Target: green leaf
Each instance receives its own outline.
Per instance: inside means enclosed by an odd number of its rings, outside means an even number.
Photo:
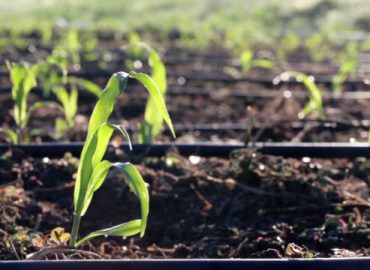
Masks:
[[[144,118],[144,122],[139,124],[139,143],[151,143],[155,137],[159,134],[162,128],[164,119],[162,115],[157,113],[157,106],[154,99],[151,95],[147,101]],[[163,97],[165,97],[167,88],[166,70],[164,65],[160,58],[159,54],[150,48],[149,63],[152,68],[152,73],[151,77],[158,87]]]
[[[34,74],[35,69],[29,68],[26,64],[22,63],[12,64],[10,71],[10,77],[12,84],[12,97],[15,103],[14,108],[14,113],[15,121],[19,128],[24,128],[26,125],[27,101],[28,95],[32,88],[36,86],[36,80]]]
[[[9,129],[4,128],[0,128],[0,133],[3,133],[10,138],[12,143],[15,144],[19,143],[18,142],[18,135],[13,131]]]
[[[240,61],[242,66],[242,71],[244,72],[248,72],[251,68],[251,63],[254,56],[253,52],[252,51],[248,49],[243,52],[240,57]]]
[[[132,71],[129,74],[129,76],[136,79],[143,84],[148,91],[156,106],[156,112],[154,112],[161,115],[161,116],[165,121],[170,129],[173,136],[176,137],[174,129],[168,112],[166,106],[165,102],[160,90],[152,78],[145,74]]]
[[[101,161],[105,153],[114,130],[118,130],[126,137],[131,149],[131,142],[127,132],[123,126],[104,123],[100,127],[89,142],[90,143],[85,143],[84,148],[86,147],[84,158],[80,162],[79,171],[81,176],[87,176],[85,177],[81,177],[80,181],[76,181],[75,192],[75,206],[76,212],[80,212],[85,208],[84,203],[86,202],[86,198],[89,186],[91,183],[95,168],[96,168]]]
[[[140,173],[135,166],[130,163],[112,163],[108,161],[104,160],[97,165],[94,169],[92,174],[91,179],[88,185],[84,203],[84,207],[81,213],[81,216],[85,214],[92,199],[94,192],[99,189],[105,180],[109,170],[112,166],[116,168],[127,176],[129,186],[133,193],[136,195],[140,202],[141,208],[141,220],[142,220],[140,233],[141,237],[144,235],[146,227],[149,210],[149,194],[147,186]]]
[[[143,237],[145,232],[149,210],[149,194],[147,186],[140,173],[135,166],[130,163],[115,163],[113,165],[122,171],[127,176],[128,180],[128,184],[133,193],[136,195],[140,202],[141,208],[141,218],[142,220],[140,232],[140,236]]]
[[[325,117],[324,116],[323,107],[322,95],[320,90],[317,86],[312,77],[306,75],[306,74],[299,72],[291,71],[287,71],[280,75],[279,77],[283,77],[283,75],[287,75],[291,77],[294,77],[298,82],[302,82],[305,86],[309,93],[309,101],[301,112],[304,116],[306,116],[311,113],[316,111],[321,118]]]
[[[69,128],[71,128],[72,127],[74,123],[74,119],[76,115],[78,107],[78,91],[74,86],[72,89],[69,94],[68,91],[63,87],[58,87],[53,91],[56,96],[58,100],[62,105],[62,111],[64,114]]]
[[[96,231],[91,233],[76,243],[76,247],[77,247],[90,240],[96,237],[103,236],[116,236],[125,237],[134,235],[140,232],[141,225],[141,221],[142,220],[138,219],[112,227]]]

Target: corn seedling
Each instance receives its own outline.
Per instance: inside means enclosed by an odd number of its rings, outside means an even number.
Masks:
[[[330,48],[327,41],[322,34],[315,34],[308,38],[305,43],[306,47],[311,58],[313,60],[316,62],[321,62],[329,58],[331,49]]]
[[[272,61],[265,59],[256,59],[252,50],[248,49],[241,54],[240,59],[241,64],[243,73],[247,73],[252,69],[256,68],[271,69],[275,66],[274,65]]]
[[[128,46],[129,52],[134,52],[136,57],[143,55],[143,50],[148,53],[148,62],[151,69],[151,79],[155,82],[158,87],[163,98],[165,98],[167,89],[167,85],[166,70],[165,66],[161,59],[160,55],[151,47],[145,43],[137,42],[137,43],[133,43]],[[138,142],[147,144],[151,143],[154,139],[161,131],[163,124],[163,117],[159,114],[155,113],[156,107],[155,100],[150,96],[146,104],[144,117],[144,121],[138,124],[138,128],[139,132],[138,137]],[[129,40],[133,39],[133,42],[136,42],[138,38],[137,34],[130,34],[135,36]]]
[[[36,70],[35,68],[37,78],[43,90],[44,97],[49,97],[52,92],[55,95],[60,105],[55,104],[55,107],[64,113],[65,119],[57,118],[55,124],[55,132],[54,137],[59,140],[66,132],[74,126],[74,119],[77,113],[78,99],[78,87],[85,90],[98,97],[101,95],[101,90],[99,86],[88,80],[72,76],[68,76],[66,58],[59,59],[56,55],[51,55],[44,61],[38,64]],[[67,91],[68,85],[71,90]],[[61,60],[59,63],[57,59]]]
[[[241,66],[242,72],[238,71],[236,68],[230,67],[225,67],[224,70],[225,73],[233,77],[238,78],[242,77],[242,73],[246,74],[247,73],[254,68],[271,69],[274,67],[274,63],[272,61],[265,59],[256,59],[255,60],[253,51],[249,49],[247,49],[241,54],[239,59]]]
[[[341,65],[337,74],[333,77],[332,82],[333,93],[337,95],[340,95],[343,91],[343,84],[349,76],[353,74],[355,72],[357,64],[357,60],[355,59],[351,59]]]
[[[286,60],[286,56],[287,54],[296,50],[299,45],[300,41],[299,37],[295,34],[291,32],[289,32],[281,41],[276,51],[277,57],[280,61],[284,61]]]
[[[77,29],[72,28],[64,35],[55,47],[52,53],[52,55],[56,58],[59,63],[61,59],[64,63],[64,69],[66,70],[71,63],[75,69],[80,69],[81,61],[79,52],[80,52],[81,47],[79,33]]]
[[[333,93],[337,95],[340,95],[343,91],[343,84],[345,81],[349,76],[354,74],[357,66],[358,60],[357,62],[358,53],[357,44],[355,43],[348,43],[346,46],[344,51],[340,53],[337,57],[337,63],[340,65],[339,70],[337,74],[333,77],[332,81],[332,85]]]
[[[43,104],[39,102],[36,103],[28,109],[27,104],[27,98],[31,90],[36,86],[35,71],[35,66],[30,67],[24,63],[11,64],[7,62],[7,65],[10,72],[10,79],[12,83],[12,98],[14,102],[14,119],[17,127],[15,131],[8,129],[1,128],[0,131],[4,133],[11,138],[11,142],[15,144],[22,143],[24,140],[26,135],[25,130],[29,121],[30,117],[35,110],[39,108]]]
[[[149,97],[149,98],[146,104],[144,116],[144,121],[139,124],[139,132],[138,139],[139,143],[143,143],[148,144],[152,142],[157,135],[161,132],[163,124],[164,119],[162,115],[156,113],[156,103],[154,97]],[[151,75],[152,80],[155,82],[163,98],[166,96],[167,86],[166,69],[159,55],[155,50],[148,46],[145,46],[149,54],[149,64],[152,70]]]
[[[302,118],[314,113],[317,114],[320,118],[324,118],[323,103],[322,95],[320,90],[316,84],[313,76],[309,76],[303,73],[294,71],[288,71],[283,73],[278,76],[273,80],[274,84],[278,84],[281,81],[286,81],[293,77],[297,81],[303,83],[306,89],[309,93],[309,101],[299,113],[297,117]]]
[[[77,113],[78,105],[78,86],[92,94],[98,98],[100,97],[102,92],[99,86],[92,82],[81,78],[73,77],[68,77],[68,82],[70,86],[70,91],[67,90],[66,86],[61,85],[53,88],[53,92],[61,106],[59,108],[64,114],[65,119],[57,118],[55,124],[55,138],[59,139],[69,130],[75,126],[74,120]]]
[[[77,175],[74,193],[74,212],[72,230],[71,234],[70,245],[75,247],[80,245],[93,238],[100,236],[130,236],[139,233],[141,237],[144,235],[146,227],[149,210],[149,196],[147,186],[139,172],[134,165],[127,163],[112,163],[106,160],[102,160],[107,148],[111,137],[114,130],[118,130],[130,141],[128,134],[123,126],[114,125],[107,122],[109,117],[112,112],[116,98],[125,87],[129,78],[134,78],[144,85],[148,91],[156,106],[156,110],[154,113],[161,115],[169,127],[175,137],[173,126],[160,90],[153,79],[146,75],[141,73],[132,72],[128,73],[120,72],[113,75],[101,95],[92,113],[89,123],[88,131],[81,155]],[[130,189],[138,198],[140,202],[141,214],[141,218],[111,227],[93,232],[78,241],[77,238],[81,218],[87,211],[95,191],[100,188],[104,181],[110,168],[114,168],[126,175]]]

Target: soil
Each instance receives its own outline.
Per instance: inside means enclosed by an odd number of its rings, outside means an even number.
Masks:
[[[364,159],[291,159],[261,155],[250,149],[234,152],[228,159],[212,158],[188,158],[180,156],[173,152],[162,158],[143,158],[137,166],[150,187],[150,213],[146,237],[113,238],[97,238],[82,247],[83,250],[91,251],[104,258],[233,258],[365,256],[369,254],[369,227],[370,209],[368,187],[370,162]],[[20,153],[12,153],[1,159],[1,230],[0,259],[6,260],[22,258],[44,246],[57,245],[50,238],[51,229],[62,226],[68,232],[71,226],[73,209],[72,199],[77,160],[71,157],[59,159],[36,159],[24,156]],[[124,222],[139,217],[138,201],[129,191],[123,177],[112,172],[101,189],[97,191],[87,214],[82,221],[80,234],[85,235],[91,231]],[[52,254],[49,259],[64,258],[61,254]],[[78,251],[72,258],[81,258]]]

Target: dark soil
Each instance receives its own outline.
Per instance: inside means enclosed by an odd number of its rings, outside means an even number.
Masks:
[[[325,160],[305,158],[301,160],[261,155],[250,149],[236,152],[228,159],[210,158],[185,158],[171,152],[161,159],[147,158],[140,162],[139,169],[150,186],[151,207],[147,232],[144,238],[132,237],[126,239],[114,238],[98,238],[83,246],[84,250],[92,251],[104,258],[224,258],[303,257],[362,256],[369,255],[369,195],[368,191],[370,162],[360,158],[352,160],[343,159]],[[0,260],[23,258],[28,254],[41,248],[35,239],[42,239],[42,245],[57,245],[50,240],[51,229],[60,226],[69,231],[71,226],[73,183],[76,170],[76,160],[70,157],[59,159],[32,159],[19,153],[1,159],[1,220]],[[83,219],[80,234],[85,235],[93,230],[106,227],[136,218],[139,214],[138,201],[130,194],[123,176],[111,173],[102,188],[97,192],[87,214]],[[62,254],[49,257],[62,259]]]

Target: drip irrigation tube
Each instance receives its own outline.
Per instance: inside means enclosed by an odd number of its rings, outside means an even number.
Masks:
[[[370,157],[370,144],[368,143],[276,143],[270,143],[259,142],[246,145],[244,143],[222,144],[209,143],[187,144],[168,143],[147,145],[141,144],[134,144],[131,152],[127,144],[121,144],[118,148],[122,149],[125,153],[136,155],[157,156],[163,156],[171,149],[175,149],[184,156],[195,155],[207,157],[213,156],[222,157],[228,157],[233,151],[242,149],[247,147],[254,148],[261,153],[280,156],[293,157],[343,158],[366,157]],[[36,157],[61,157],[67,152],[71,153],[75,156],[79,156],[83,146],[83,142],[65,143],[67,144],[59,143],[27,144],[19,145],[0,144],[0,153],[4,153],[13,148],[21,150],[26,154]]]
[[[123,269],[136,270],[166,270],[170,269],[183,270],[224,270],[228,269],[233,270],[253,270],[257,269],[284,270],[294,269],[307,270],[346,270],[350,269],[359,270],[366,270],[370,269],[370,258],[335,258],[323,259],[319,258],[315,259],[176,259],[165,259],[161,260],[153,259],[149,260],[145,259],[141,260],[82,260],[58,261],[0,261],[0,269],[14,270],[16,269],[41,270],[45,269],[62,270],[76,269],[83,270],[93,270],[102,269],[119,270]]]

